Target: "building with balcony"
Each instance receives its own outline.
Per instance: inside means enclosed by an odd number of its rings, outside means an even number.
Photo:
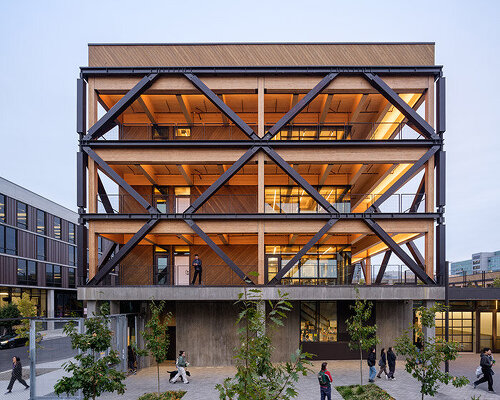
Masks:
[[[81,302],[77,302],[76,283],[76,227],[78,223],[78,214],[54,202],[0,177],[0,307],[21,297],[26,292],[35,303],[40,316],[53,317],[69,316],[82,312]]]
[[[287,292],[294,307],[283,328],[275,334],[276,360],[284,359],[299,346],[323,359],[357,357],[348,350],[346,324],[358,287],[361,297],[375,301],[373,321],[377,324],[384,348],[394,344],[393,339],[413,321],[413,301],[428,302],[445,299],[445,155],[442,142],[445,129],[445,80],[440,66],[434,64],[434,43],[303,43],[235,44],[89,44],[89,65],[82,68],[78,82],[78,206],[80,215],[78,253],[78,296],[92,312],[100,301],[111,301],[112,310],[143,312],[151,299],[164,300],[175,317],[172,326],[173,347],[187,350],[193,365],[229,365],[237,336],[234,322],[239,308],[233,304],[244,288],[260,288],[265,300],[275,300],[278,288]],[[202,259],[202,285],[192,283],[195,253]],[[114,242],[99,255],[98,236]]]

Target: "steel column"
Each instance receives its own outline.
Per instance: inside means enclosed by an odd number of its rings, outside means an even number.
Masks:
[[[88,283],[88,285],[96,285],[101,282],[104,277],[137,245],[154,227],[158,223],[159,219],[151,219],[145,223],[137,233],[124,245],[120,249],[97,273]]]
[[[77,132],[80,136],[81,139],[86,132],[86,91],[87,89],[85,80],[81,79],[77,79]]]
[[[388,247],[395,255],[399,257],[410,270],[421,280],[426,284],[435,284],[434,280],[426,274],[424,270],[418,266],[406,252],[372,219],[366,218],[363,220],[367,225]]]
[[[293,267],[300,259],[303,256],[320,240],[322,236],[328,232],[329,230],[338,220],[332,218],[312,237],[292,259],[284,266],[268,284],[273,285],[279,284],[281,280]]]
[[[93,140],[99,138],[111,129],[112,129],[115,124],[115,119],[124,111],[143,93],[151,86],[158,75],[158,73],[150,73],[144,77],[127,93],[99,120],[89,129],[88,134],[83,138],[86,140]]]
[[[327,87],[336,76],[338,76],[338,73],[329,73],[293,107],[273,126],[269,130],[264,136],[262,140],[270,140],[287,124],[294,119],[296,115],[300,113],[307,105],[319,95],[323,89]]]
[[[368,73],[364,73],[363,75],[368,82],[407,118],[417,129],[423,136],[429,139],[438,140],[439,136],[435,133],[433,128],[414,110],[391,88],[376,74]]]
[[[441,77],[437,80],[436,87],[436,119],[437,133],[441,135],[446,131],[446,77]]]
[[[255,133],[251,127],[247,124],[229,107],[210,89],[195,75],[191,73],[187,73],[183,75],[199,90],[226,116],[252,140],[260,140],[259,136]]]
[[[253,281],[247,276],[245,274],[225,253],[196,223],[190,219],[186,219],[185,221],[198,235],[201,239],[205,241],[210,248],[240,277],[244,282],[250,285],[254,285]]]
[[[384,255],[384,257],[382,261],[381,266],[377,275],[375,282],[375,284],[380,284],[382,280],[384,275],[391,256],[392,255],[392,251],[391,250],[387,250]]]
[[[334,214],[339,212],[311,185],[294,169],[273,149],[267,146],[263,146],[262,150],[291,178],[300,186],[319,204],[328,212]]]
[[[87,277],[88,255],[87,256],[88,240],[88,230],[83,221],[76,226],[77,258],[77,286],[85,285]]]

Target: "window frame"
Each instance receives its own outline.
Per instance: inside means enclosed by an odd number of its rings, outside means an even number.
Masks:
[[[36,243],[36,259],[42,261],[46,261],[47,259],[47,253],[46,255],[47,249],[47,242],[45,237],[37,235],[35,243]],[[41,246],[38,245],[43,242],[43,254],[40,253]]]
[[[27,230],[28,228],[28,205],[25,203],[18,201],[16,201],[16,226],[19,228]],[[20,212],[20,206],[24,206],[24,211],[25,215],[24,219],[25,223],[20,222],[20,216],[19,218]]]
[[[4,194],[0,193],[0,222],[6,223],[7,210],[7,206],[6,201],[7,197]]]
[[[54,216],[53,225],[53,235],[55,239],[57,239],[61,240],[62,238],[62,220],[60,217]],[[59,226],[58,232],[60,232],[57,235],[56,231],[57,233],[56,227]],[[58,225],[57,223],[58,220]]]
[[[75,244],[76,244],[76,226],[75,224],[68,221],[68,243]]]

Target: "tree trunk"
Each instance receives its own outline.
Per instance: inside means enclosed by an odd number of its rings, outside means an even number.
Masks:
[[[363,362],[362,352],[361,345],[360,347],[360,383],[361,387],[363,385],[362,380],[362,375],[363,377],[362,370],[362,360]]]
[[[159,368],[159,364],[157,361],[157,388],[158,398],[160,395],[160,379]]]

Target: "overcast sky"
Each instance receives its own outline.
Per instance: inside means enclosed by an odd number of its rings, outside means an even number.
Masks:
[[[431,41],[436,43],[436,63],[444,65],[444,73],[447,78],[447,130],[446,134],[447,168],[447,258],[452,261],[467,259],[475,252],[500,250],[500,133],[498,128],[500,115],[499,91],[500,57],[500,1],[378,1],[236,1],[125,1],[42,1],[0,0],[0,176],[12,181],[76,211],[76,177],[75,88],[80,66],[87,66],[87,42],[210,42],[405,41]]]

